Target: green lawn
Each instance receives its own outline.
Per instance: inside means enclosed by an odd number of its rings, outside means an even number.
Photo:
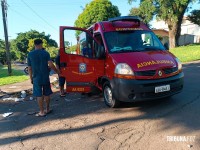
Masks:
[[[198,60],[200,60],[200,44],[192,44],[194,45],[183,46],[172,49],[169,51],[172,53],[178,58],[179,58],[181,62],[188,62]]]
[[[7,69],[7,67],[4,67],[0,66],[0,86],[3,85],[5,85],[15,83],[24,81],[28,79],[30,78],[21,71],[12,69],[12,76],[8,76]]]

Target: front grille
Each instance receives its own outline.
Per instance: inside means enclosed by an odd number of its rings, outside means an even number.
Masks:
[[[156,83],[152,83],[144,84],[143,87],[157,86],[160,86],[170,84],[178,84],[180,79],[177,79],[173,80],[169,80],[161,82],[156,82],[156,81],[160,81],[159,80],[155,80],[155,82]]]
[[[175,72],[178,71],[178,67],[173,67],[175,68],[167,68],[163,69],[164,73],[166,74],[170,74]]]
[[[135,72],[135,75],[138,76],[154,76],[156,72],[156,70],[151,70],[147,71],[141,71]]]

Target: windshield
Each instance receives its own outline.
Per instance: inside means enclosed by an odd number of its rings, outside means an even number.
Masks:
[[[165,50],[164,46],[162,44],[154,33],[150,31],[138,30],[137,31],[133,31],[107,32],[104,34],[108,48],[109,52],[112,53],[127,52],[150,51],[161,50]]]

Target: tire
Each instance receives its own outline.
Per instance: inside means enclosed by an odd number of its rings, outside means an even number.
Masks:
[[[104,83],[103,88],[103,95],[105,104],[109,107],[114,108],[118,107],[120,103],[120,102],[114,98],[112,91],[112,89],[109,82],[108,81]]]
[[[28,72],[28,67],[25,67],[24,71],[26,75],[30,74]]]

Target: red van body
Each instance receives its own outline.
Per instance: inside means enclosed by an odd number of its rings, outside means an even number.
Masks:
[[[66,78],[67,84],[67,92],[75,92],[88,93],[97,88],[103,92],[104,100],[107,105],[111,107],[115,107],[119,105],[120,101],[131,102],[146,100],[161,99],[159,98],[169,97],[180,92],[183,87],[183,81],[184,75],[182,71],[182,66],[179,60],[165,48],[152,31],[142,22],[137,17],[131,16],[127,16],[123,17],[111,18],[110,20],[96,23],[86,30],[85,29],[62,26],[60,28],[60,51],[61,73]],[[77,36],[76,53],[66,53],[65,37],[69,37],[65,33],[66,30],[76,30],[86,33],[85,37]],[[79,45],[83,44],[86,43],[90,43],[91,57],[81,54]]]

